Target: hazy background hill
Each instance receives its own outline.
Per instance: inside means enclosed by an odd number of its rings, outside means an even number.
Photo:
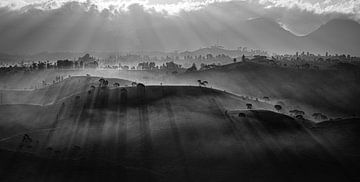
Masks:
[[[318,47],[325,50],[329,50],[334,52],[341,53],[359,55],[360,49],[360,23],[350,20],[346,20],[336,19],[329,22],[323,25],[318,29],[308,35],[304,37],[307,41],[311,41],[314,42],[315,46],[320,46]]]
[[[224,25],[213,28],[207,24],[197,23],[192,24],[192,30],[185,31],[186,27],[179,29],[173,23],[166,26],[157,26],[152,28],[148,28],[146,23],[128,32],[136,31],[136,34],[127,35],[126,37],[119,37],[113,32],[106,32],[98,30],[95,32],[89,32],[92,28],[89,20],[75,25],[71,28],[66,36],[59,41],[54,38],[61,36],[58,31],[54,31],[51,27],[37,27],[33,31],[21,36],[13,35],[13,29],[10,27],[3,27],[0,33],[0,52],[26,52],[32,54],[45,51],[57,52],[61,52],[65,51],[64,55],[55,54],[53,57],[62,58],[66,55],[69,59],[78,55],[67,51],[78,52],[91,51],[95,53],[100,52],[138,51],[154,51],[171,52],[175,50],[183,51],[190,50],[195,50],[201,47],[209,47],[210,45],[219,44],[229,49],[235,49],[240,46],[245,46],[255,49],[260,49],[274,53],[293,53],[297,51],[301,51],[325,54],[326,50],[331,54],[345,54],[360,55],[360,39],[359,34],[360,28],[360,24],[354,21],[338,19],[329,21],[318,29],[305,36],[298,36],[286,30],[279,24],[272,19],[264,18],[256,18],[247,20],[240,20],[230,27]],[[49,57],[48,52],[34,56],[44,58]],[[47,43],[42,43],[41,40],[47,40]],[[82,39],[87,39],[86,45]]]

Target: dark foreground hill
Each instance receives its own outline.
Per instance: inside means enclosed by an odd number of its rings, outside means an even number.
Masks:
[[[207,88],[178,86],[151,86],[147,87],[138,86],[112,89],[99,87],[67,98],[55,104],[44,106],[22,105],[0,105],[0,132],[0,181],[241,181],[352,181],[359,180],[359,176],[356,172],[359,168],[359,151],[356,141],[359,137],[359,120],[355,119],[346,122],[347,127],[335,127],[335,125],[342,125],[342,121],[331,121],[336,124],[316,124],[310,121],[294,119],[288,116],[270,111],[271,105]],[[255,110],[246,110],[246,103],[251,103]]]

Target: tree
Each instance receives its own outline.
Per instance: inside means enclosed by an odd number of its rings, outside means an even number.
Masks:
[[[239,113],[238,116],[241,117],[246,117],[246,114],[244,113]]]
[[[201,80],[197,80],[197,81],[199,84],[200,87],[202,82]]]
[[[104,84],[105,80],[104,78],[100,78],[99,80],[100,84],[99,82],[100,87]]]
[[[188,72],[192,72],[197,71],[197,68],[194,62],[193,65],[185,71]]]
[[[253,106],[251,105],[253,104],[247,103],[246,105],[247,109],[250,109],[251,110]]]
[[[296,110],[291,110],[288,112],[294,115],[305,115],[305,112],[300,110],[298,110],[294,109]]]
[[[113,84],[114,87],[119,87],[120,85],[120,84],[116,82],[116,83]]]
[[[146,86],[142,83],[138,83],[137,86],[138,87],[144,87]]]
[[[313,119],[320,120],[326,120],[329,118],[327,116],[321,113],[315,113],[311,115],[315,118]]]
[[[300,120],[304,120],[306,119],[302,116],[304,115],[296,115],[295,118]]]
[[[279,112],[282,108],[282,106],[277,104],[277,105],[274,106],[275,109]]]
[[[206,86],[208,83],[208,81],[203,81],[202,84],[204,86]]]
[[[242,55],[242,62],[245,62],[246,60],[245,55]]]
[[[197,81],[199,84],[199,86],[204,86],[205,87],[208,83],[208,81],[204,81],[198,80]]]
[[[132,82],[131,84],[132,86],[136,86],[138,84],[136,82]]]

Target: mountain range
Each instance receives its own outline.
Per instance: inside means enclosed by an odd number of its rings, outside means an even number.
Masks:
[[[244,21],[239,21],[237,25],[228,26],[224,25],[219,28],[215,29],[200,23],[192,25],[191,30],[178,29],[171,25],[166,27],[162,26],[149,28],[144,25],[140,27],[135,27],[136,34],[132,34],[127,37],[118,37],[110,32],[102,32],[99,30],[91,35],[86,22],[71,28],[76,31],[71,32],[60,41],[54,42],[55,39],[46,39],[53,37],[59,37],[58,32],[45,28],[38,32],[31,32],[24,38],[13,36],[9,36],[11,33],[11,27],[4,27],[0,34],[0,52],[17,54],[24,52],[33,54],[39,52],[45,51],[54,52],[79,52],[124,51],[128,50],[139,51],[153,51],[170,52],[176,50],[185,51],[196,50],[200,47],[207,47],[216,43],[222,45],[226,48],[236,48],[240,46],[267,51],[270,53],[280,53],[278,54],[301,52],[303,51],[318,54],[325,54],[326,51],[332,54],[348,54],[360,56],[360,25],[357,21],[342,19],[334,19],[322,25],[314,31],[304,36],[298,36],[287,30],[274,20],[266,18],[257,18]],[[85,38],[87,34],[95,37],[89,38],[86,46],[78,43],[81,42],[80,37]]]

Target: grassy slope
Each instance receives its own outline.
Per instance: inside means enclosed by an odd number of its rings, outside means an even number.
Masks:
[[[5,90],[1,91],[3,99],[1,104],[25,104],[42,105],[51,104],[64,98],[69,96],[90,90],[90,85],[98,86],[99,82],[99,77],[75,76],[77,77],[72,77],[64,80],[58,83],[48,86],[44,88],[33,90]],[[131,83],[130,81],[121,79],[112,79],[108,79],[108,81],[111,86],[116,82],[122,85],[130,85]]]
[[[350,116],[360,114],[360,108],[356,106],[360,99],[360,76],[357,71],[341,70],[299,70],[291,68],[284,68],[253,63],[234,63],[218,68],[200,72],[188,73],[177,76],[178,79],[183,80],[194,81],[194,79],[208,80],[212,86],[224,89],[231,92],[243,95],[247,95],[260,98],[267,96],[273,99],[286,101],[288,107],[305,110],[310,115],[314,112],[323,112],[328,115],[337,116]]]
[[[350,122],[353,129],[343,136],[339,130],[333,130],[340,135],[326,134],[336,143],[330,143],[324,140],[328,127],[319,127],[314,123],[295,120],[287,116],[262,109],[271,109],[271,105],[206,88],[174,86],[170,87],[148,86],[144,90],[128,86],[127,102],[119,89],[97,89],[90,94],[86,92],[79,94],[80,98],[73,96],[68,98],[62,103],[47,106],[9,105],[1,106],[0,112],[8,117],[0,118],[1,128],[9,132],[0,138],[9,137],[0,142],[1,152],[0,172],[3,180],[26,181],[30,180],[37,181],[41,179],[48,181],[90,181],[122,179],[128,180],[169,181],[237,181],[241,179],[245,181],[319,181],[348,181],[358,178],[352,170],[360,167],[348,161],[355,161],[359,158],[349,155],[343,156],[342,153],[358,154],[358,149],[339,148],[335,147],[358,136],[358,120]],[[26,145],[19,149],[23,132],[28,133],[34,140],[30,148]],[[23,118],[17,118],[10,121],[7,120],[17,114],[14,109],[24,111]],[[251,111],[245,110],[245,103],[252,103],[257,110]],[[238,117],[239,112],[244,113],[247,117]],[[73,148],[79,146],[79,151]],[[50,146],[52,150],[46,150]]]

